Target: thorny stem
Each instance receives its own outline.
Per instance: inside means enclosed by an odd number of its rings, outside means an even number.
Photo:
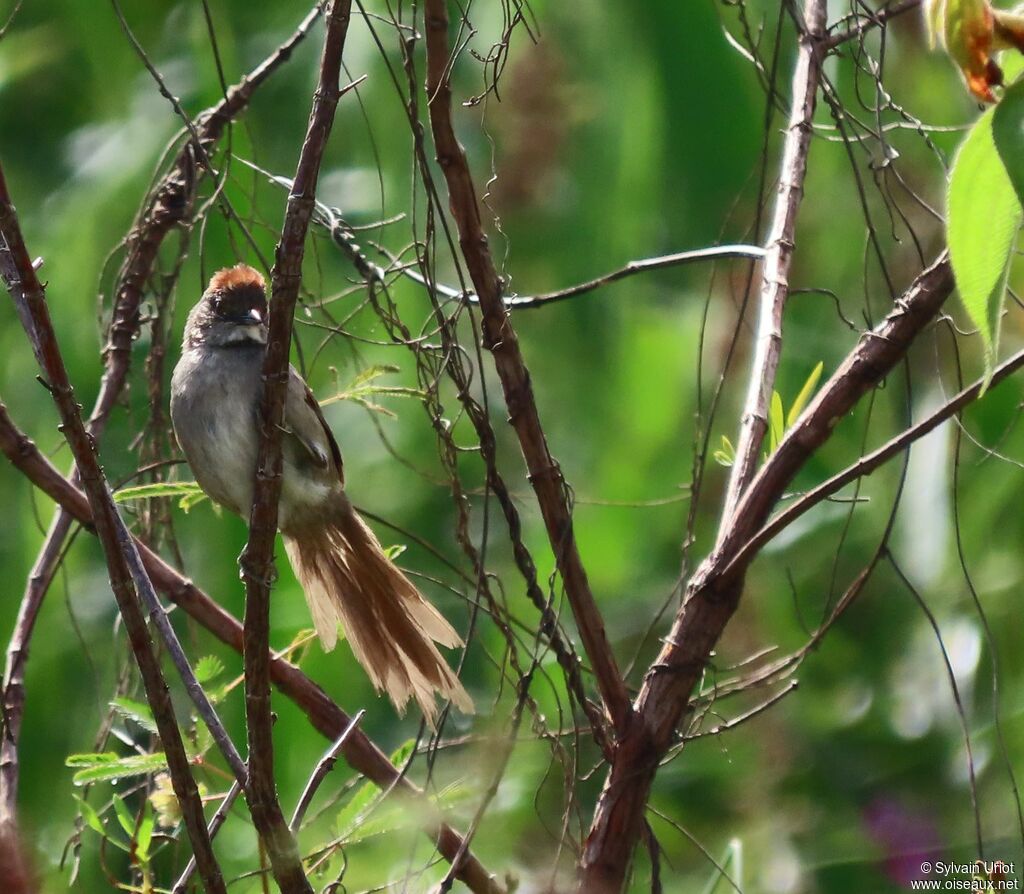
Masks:
[[[480,302],[484,346],[491,352],[501,384],[511,424],[517,435],[562,580],[603,700],[615,730],[624,731],[631,710],[628,693],[612,651],[580,555],[573,528],[569,490],[560,469],[550,451],[537,408],[530,377],[515,332],[502,299],[502,286],[483,230],[478,201],[465,153],[456,136],[452,125],[447,5],[445,0],[426,0],[427,94],[430,122],[438,161],[447,184],[451,209],[458,230],[460,247]]]
[[[87,421],[88,433],[98,443],[110,414],[125,389],[130,365],[132,345],[141,327],[140,309],[146,284],[151,277],[162,242],[179,226],[188,226],[203,169],[195,165],[195,146],[190,140],[182,147],[169,170],[149,194],[125,241],[125,258],[118,275],[111,320],[103,353],[104,369],[97,398]],[[70,516],[58,507],[30,573],[8,648],[2,692],[5,721],[0,749],[0,819],[16,814],[18,770],[17,750],[25,700],[24,675],[36,619],[60,561],[72,523]],[[291,55],[321,13],[316,5],[284,43],[226,93],[225,99],[196,118],[192,126],[205,146],[211,146],[220,138],[226,126],[246,108],[253,94]],[[71,473],[77,482],[77,469],[73,467]]]
[[[274,778],[270,674],[268,657],[270,593],[274,573],[273,550],[276,535],[282,470],[281,442],[294,312],[301,279],[306,235],[313,210],[319,171],[340,95],[339,83],[342,54],[349,25],[351,0],[333,0],[325,12],[326,34],[307,132],[289,196],[272,274],[268,345],[263,367],[264,390],[260,417],[263,421],[249,524],[249,538],[240,560],[246,593],[244,661],[249,778],[247,797],[253,819],[270,858],[273,873],[284,894],[300,894],[313,891],[304,871],[295,837],[289,829],[278,800]]]
[[[5,280],[22,319],[31,320],[26,331],[62,421],[62,430],[71,450],[92,511],[95,528],[104,550],[111,584],[163,745],[174,790],[181,805],[183,819],[202,880],[209,894],[226,894],[226,888],[206,828],[201,799],[191,771],[169,693],[149,633],[130,568],[130,562],[118,535],[123,526],[99,463],[96,448],[82,418],[62,358],[43,291],[25,245],[3,174],[0,168],[0,236],[4,243],[2,252],[10,262],[3,265]],[[11,278],[9,265],[16,269],[16,278]]]

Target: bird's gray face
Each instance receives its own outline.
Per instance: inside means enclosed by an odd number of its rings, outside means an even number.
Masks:
[[[218,288],[211,287],[190,313],[186,327],[186,343],[195,346],[231,347],[249,345],[265,345],[267,341],[267,302],[264,287],[253,282]]]

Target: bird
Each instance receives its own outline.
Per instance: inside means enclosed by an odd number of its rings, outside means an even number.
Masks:
[[[282,434],[283,467],[278,524],[290,564],[303,590],[321,646],[329,652],[337,645],[339,626],[377,691],[388,695],[401,715],[411,697],[433,728],[438,715],[438,695],[466,714],[474,711],[472,699],[437,647],[458,648],[464,643],[451,625],[394,563],[348,499],[341,451],[314,395],[296,369],[290,365]],[[171,376],[170,413],[176,439],[200,487],[216,503],[247,520],[253,496],[261,428],[262,370],[268,337],[267,292],[263,275],[244,263],[218,270],[185,321],[181,355]]]

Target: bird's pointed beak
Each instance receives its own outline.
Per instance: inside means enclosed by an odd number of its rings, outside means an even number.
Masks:
[[[249,309],[249,311],[246,318],[248,323],[259,325],[263,325],[263,316],[260,310],[256,308]]]

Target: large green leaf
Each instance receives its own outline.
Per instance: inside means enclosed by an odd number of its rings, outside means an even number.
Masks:
[[[999,324],[1005,293],[1010,258],[1021,223],[1022,209],[1006,169],[997,150],[993,132],[994,110],[989,110],[978,120],[965,139],[956,157],[950,179],[947,204],[947,235],[952,267],[962,302],[984,341],[987,373],[993,368],[998,342]]]
[[[992,128],[995,146],[1016,192],[1019,202],[1024,203],[1024,81],[1018,81],[1007,88],[1003,97],[994,110]]]

